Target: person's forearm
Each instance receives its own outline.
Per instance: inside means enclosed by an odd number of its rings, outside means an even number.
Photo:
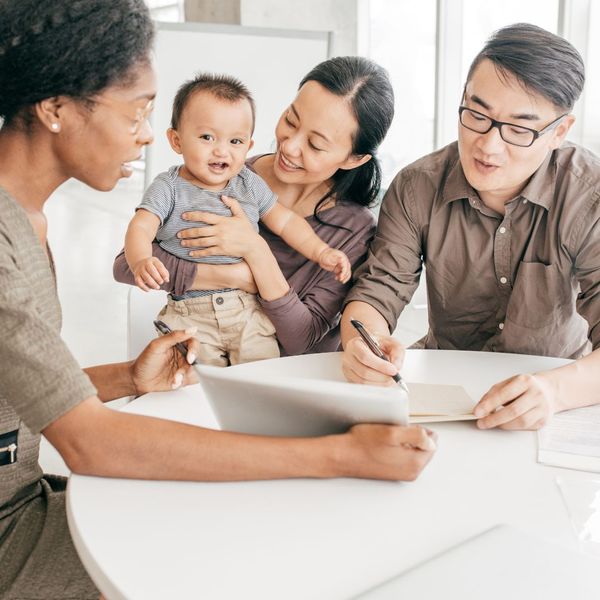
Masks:
[[[367,330],[374,335],[390,335],[389,327],[387,321],[377,310],[367,303],[359,301],[349,302],[344,311],[341,320],[341,337],[342,347],[345,347],[349,340],[359,335],[356,329],[351,325],[350,320],[355,319],[361,321]]]
[[[130,224],[126,233],[124,249],[125,255],[129,268],[133,270],[135,266],[139,261],[152,257],[152,244],[153,238],[150,238],[145,230],[134,224]]]
[[[187,260],[181,259],[163,250],[157,243],[152,243],[152,249],[153,255],[159,259],[164,265],[170,275],[170,282],[164,282],[160,287],[164,290],[180,296],[190,289],[203,289],[193,287],[194,279],[196,272],[197,263]],[[115,259],[113,267],[113,275],[116,281],[130,285],[135,285],[135,278],[126,261],[124,251],[122,251]]]
[[[263,223],[274,233],[283,239],[288,245],[313,262],[318,262],[320,254],[329,247],[326,243],[321,240],[307,221],[291,210],[277,203],[272,208],[267,214],[262,217]]]
[[[250,254],[248,254],[245,259],[252,272],[259,294],[264,300],[271,301],[282,297],[289,292],[290,287],[267,243],[263,238],[259,238],[259,242]]]
[[[313,438],[281,438],[246,435],[212,430],[170,421],[109,410],[92,398],[75,407],[60,420],[70,428],[66,421],[72,420],[77,423],[78,435],[60,435],[60,429],[52,424],[43,433],[55,445],[73,472],[101,476],[156,480],[195,480],[214,481],[268,479],[294,477],[329,477],[346,475],[338,458],[345,450],[344,436]]]
[[[131,366],[133,362],[129,362],[117,363],[90,367],[83,369],[97,389],[98,397],[104,402],[127,396],[135,395],[136,391],[132,376]]]
[[[286,222],[281,231],[280,236],[288,245],[313,262],[318,262],[321,253],[330,247],[318,237],[311,226],[307,222],[306,220],[295,214],[293,214]]]
[[[596,349],[591,354],[568,365],[540,373],[545,378],[555,386],[557,402],[556,411],[560,411],[600,403],[600,395],[598,391],[600,387],[600,349]]]

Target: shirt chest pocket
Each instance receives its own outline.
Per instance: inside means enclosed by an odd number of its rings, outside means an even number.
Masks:
[[[531,262],[521,262],[519,266],[507,309],[506,320],[511,321],[525,328],[536,329],[555,324],[568,317],[573,312],[574,294],[570,279],[561,272],[556,264],[547,265],[543,263]]]
[[[0,433],[0,468],[7,465],[11,465],[17,463],[18,439],[18,429],[13,429],[15,430]]]

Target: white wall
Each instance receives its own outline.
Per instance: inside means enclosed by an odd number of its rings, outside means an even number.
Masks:
[[[248,26],[301,29],[319,31],[334,31],[332,55],[352,55],[357,54],[357,8],[359,0],[306,0],[290,2],[285,2],[281,0],[240,0],[241,16],[241,25]]]

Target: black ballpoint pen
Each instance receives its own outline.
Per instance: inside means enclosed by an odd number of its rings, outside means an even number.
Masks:
[[[163,335],[173,333],[169,326],[164,323],[164,322],[156,319],[153,323],[156,329]],[[174,345],[177,349],[187,361],[187,357],[188,349],[182,342],[178,342]],[[195,369],[199,376],[201,375],[200,367],[200,363],[196,360],[191,364]]]
[[[387,356],[383,352],[377,343],[368,332],[360,321],[352,318],[350,321],[353,327],[356,329],[363,340],[374,354],[380,358],[389,362],[391,362]],[[398,372],[392,377],[405,392],[409,393],[408,387]]]

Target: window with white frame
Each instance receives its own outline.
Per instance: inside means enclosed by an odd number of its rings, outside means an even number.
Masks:
[[[384,187],[388,185],[398,168],[411,162],[433,150],[434,131],[436,39],[436,0],[423,0],[418,2],[387,0],[369,0],[368,55],[388,70],[395,94],[395,117],[389,133],[378,152],[384,174]]]
[[[600,104],[600,35],[592,35],[592,32],[600,32],[600,2],[596,1],[589,4],[589,15],[588,19],[589,27],[587,39],[585,96],[580,110],[576,112],[580,127],[582,144],[600,156],[600,112],[598,108]]]
[[[149,8],[151,15],[154,20],[168,22],[178,22],[183,21],[183,0],[145,0],[145,2]]]
[[[500,3],[490,3],[477,0],[424,0],[418,3],[410,0],[364,0],[363,15],[369,14],[367,22],[361,25],[363,38],[367,40],[362,51],[389,70],[396,95],[396,116],[390,132],[380,151],[384,173],[384,181],[387,185],[397,171],[417,158],[456,139],[458,122],[457,110],[469,65],[488,37],[497,29],[518,22],[529,22],[566,37],[581,53],[586,64],[587,79],[584,93],[574,110],[578,121],[569,136],[572,141],[583,144],[600,155],[600,111],[591,108],[600,106],[600,37],[592,35],[592,31],[600,31],[600,3],[589,0],[504,0]]]
[[[486,40],[494,31],[511,24],[522,22],[531,23],[554,33],[558,33],[559,4],[558,0],[529,0],[525,2],[521,0],[503,0],[497,3],[485,2],[478,0],[462,0],[463,29],[462,34],[462,70],[461,84],[465,81],[468,69],[473,59],[482,48]]]

